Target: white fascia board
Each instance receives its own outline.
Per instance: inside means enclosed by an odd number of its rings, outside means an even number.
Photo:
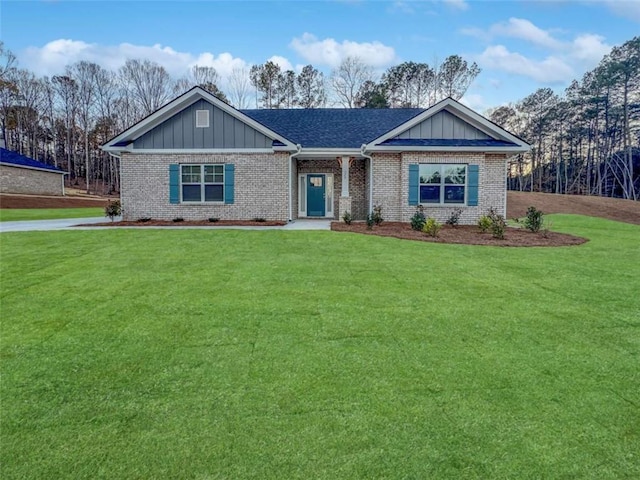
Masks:
[[[450,98],[446,98],[426,110],[413,118],[369,143],[369,145],[376,145],[395,137],[439,112],[448,108],[456,113],[452,113],[492,137],[497,137],[523,147],[529,145],[521,139],[505,130],[472,110],[464,105]]]
[[[11,167],[20,168],[45,172],[65,175],[69,173],[68,172],[52,170],[48,169],[29,166],[13,164],[13,163],[4,162],[0,162],[0,165]]]
[[[361,150],[358,148],[347,149],[343,148],[302,148],[296,158],[310,157],[345,156],[361,156]]]
[[[414,152],[441,152],[445,153],[450,152],[466,152],[499,153],[524,153],[530,150],[530,146],[496,147],[493,148],[484,146],[473,147],[469,146],[463,146],[455,147],[451,146],[447,147],[441,146],[425,146],[421,147],[417,146],[413,147],[391,146],[375,146],[367,149],[367,152],[371,153],[382,152],[405,152],[409,153]]]
[[[292,149],[296,148],[294,144],[290,141],[222,101],[200,87],[195,87],[172,101],[112,139],[106,144],[101,147],[104,151],[125,151],[126,149],[122,147],[114,147],[113,144],[128,140],[133,140],[143,135],[164,121],[168,119],[174,114],[186,108],[202,98],[268,137],[279,141]]]

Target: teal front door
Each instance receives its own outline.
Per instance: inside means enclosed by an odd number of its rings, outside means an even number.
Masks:
[[[325,217],[325,190],[326,188],[325,175],[313,174],[315,175],[309,174],[307,177],[307,216],[312,216]]]

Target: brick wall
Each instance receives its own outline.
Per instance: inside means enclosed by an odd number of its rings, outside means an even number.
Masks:
[[[10,166],[4,165],[0,165],[0,193],[34,194],[37,195],[63,195],[63,174]]]
[[[408,176],[409,164],[420,163],[454,163],[475,164],[479,165],[479,185],[478,206],[444,206],[424,205],[426,215],[435,218],[440,222],[444,222],[455,208],[462,208],[463,212],[460,219],[461,224],[475,224],[480,216],[485,214],[491,206],[502,215],[506,215],[506,155],[500,154],[421,152],[410,152],[399,154],[374,154],[373,158],[374,178],[373,203],[383,205],[383,217],[388,220],[408,222],[415,211],[415,207],[408,204]]]
[[[169,220],[179,217],[189,220],[202,220],[212,217],[223,219],[249,219],[260,217],[269,220],[288,221],[288,184],[287,180],[289,155],[282,152],[259,154],[123,154],[121,161],[121,197],[124,219],[131,220],[146,217]],[[189,204],[169,204],[169,164],[200,164],[222,164],[233,163],[235,167],[234,204],[213,203]]]

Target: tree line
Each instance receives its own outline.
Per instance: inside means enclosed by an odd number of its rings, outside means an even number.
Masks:
[[[16,57],[0,43],[0,129],[7,148],[62,168],[69,173],[66,181],[96,193],[117,193],[119,189],[119,159],[100,150],[100,145],[195,85],[199,85],[236,108],[319,108],[330,106],[349,108],[382,108],[427,107],[446,97],[460,99],[480,72],[479,66],[454,55],[434,64],[406,62],[390,67],[381,76],[358,57],[347,57],[327,76],[309,64],[296,73],[270,61],[247,68],[235,68],[226,80],[224,91],[220,88],[221,79],[215,68],[195,65],[182,77],[174,80],[161,65],[148,60],[130,59],[115,72],[84,60],[68,66],[62,75],[39,77],[29,70],[18,68]],[[560,96],[548,88],[540,89],[518,102],[491,110],[487,114],[491,120],[522,137],[533,146],[531,152],[513,157],[509,171],[509,189],[603,195],[637,199],[640,191],[640,153],[638,148],[640,124],[640,40],[635,38],[608,54],[596,68],[574,82]]]
[[[563,194],[583,194],[616,197],[639,200],[640,189],[640,37],[636,37],[612,49],[593,70],[586,72],[581,80],[574,80],[562,94],[557,94],[548,88],[541,88],[516,103],[499,107],[488,113],[490,119],[528,141],[532,146],[531,152],[513,158],[509,172],[509,189]]]

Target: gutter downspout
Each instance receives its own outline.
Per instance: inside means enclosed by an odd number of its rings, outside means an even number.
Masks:
[[[289,156],[288,169],[289,196],[288,209],[288,222],[292,222],[292,180],[292,163],[294,158],[301,153],[301,145],[296,143],[296,152],[295,152]]]
[[[365,153],[367,148],[367,144],[362,144],[361,149],[361,156],[368,159],[369,161],[369,214],[372,214],[373,210],[373,163],[372,156]]]

